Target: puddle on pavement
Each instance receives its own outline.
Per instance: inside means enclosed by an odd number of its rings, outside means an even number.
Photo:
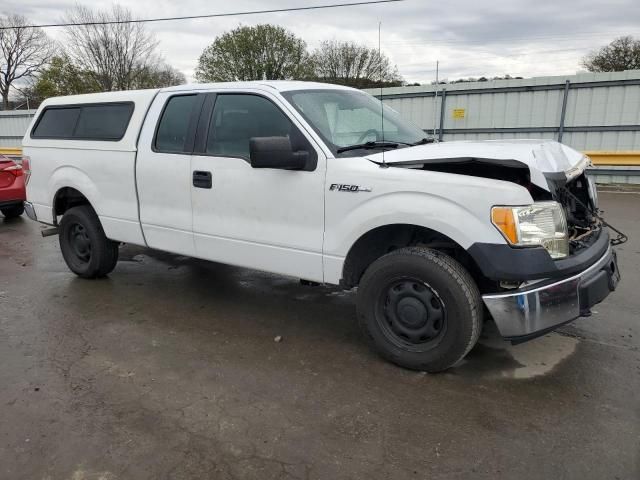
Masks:
[[[491,378],[530,379],[548,374],[576,351],[579,339],[553,332],[544,336],[519,345],[513,345],[500,337],[493,323],[488,322],[485,326],[481,339],[465,360],[463,364],[456,368],[461,375],[469,374],[480,375]]]

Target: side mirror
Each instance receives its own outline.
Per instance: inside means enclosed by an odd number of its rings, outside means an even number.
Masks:
[[[277,137],[252,137],[250,140],[250,160],[252,168],[265,168],[295,170],[301,170],[305,169],[309,155],[308,152],[303,150],[294,152],[289,137],[275,136]]]

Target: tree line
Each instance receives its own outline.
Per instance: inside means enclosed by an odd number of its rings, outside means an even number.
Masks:
[[[186,83],[185,75],[168,64],[158,52],[158,42],[142,23],[126,23],[134,18],[130,10],[117,5],[108,10],[97,10],[78,5],[64,14],[63,23],[77,24],[65,28],[62,42],[53,42],[42,29],[30,26],[30,22],[24,16],[12,15],[0,19],[0,26],[13,28],[0,30],[0,93],[4,110],[10,108],[10,95],[13,90],[18,93],[14,106],[35,108],[43,99],[54,96],[170,86]],[[196,80],[202,82],[280,79],[314,80],[347,85],[359,88],[403,85],[403,79],[387,57],[374,49],[351,42],[326,41],[313,51],[309,52],[305,41],[282,27],[266,24],[254,26],[242,26],[218,36],[201,54],[196,69]]]
[[[313,51],[309,52],[305,41],[284,28],[276,25],[265,24],[253,26],[241,26],[218,37],[203,52],[199,58],[195,74],[197,81],[204,82],[239,81],[277,79],[287,80],[292,79],[318,81],[360,88],[403,85],[404,80],[386,55],[373,48],[347,41],[325,40]]]
[[[12,28],[0,30],[0,92],[3,108],[8,109],[11,89],[19,93],[16,103],[33,108],[46,98],[54,96],[177,85],[187,81],[181,72],[167,64],[158,52],[158,41],[141,23],[125,23],[134,18],[129,10],[117,5],[106,11],[94,10],[78,5],[66,13],[63,19],[64,23],[77,23],[83,25],[66,28],[61,42],[56,42],[49,38],[41,28],[31,27],[27,18],[19,15],[11,15],[0,19],[0,26]]]
[[[186,83],[185,75],[167,63],[158,50],[158,42],[142,23],[127,23],[135,18],[129,9],[116,5],[107,10],[97,10],[79,5],[66,12],[63,21],[77,25],[65,27],[63,41],[54,43],[41,28],[33,27],[25,17],[17,15],[0,17],[0,27],[12,27],[0,30],[0,93],[3,109],[26,107],[34,108],[47,97],[107,91],[162,87]],[[350,41],[326,40],[310,51],[306,42],[287,29],[276,25],[263,24],[254,26],[240,26],[217,37],[203,51],[198,60],[194,78],[200,82],[267,80],[307,80],[339,84],[359,88],[385,87],[408,85],[386,55],[373,48]],[[640,68],[640,41],[626,35],[616,39],[608,45],[587,55],[581,62],[591,72],[616,71]],[[17,92],[17,101],[10,105],[11,91]]]

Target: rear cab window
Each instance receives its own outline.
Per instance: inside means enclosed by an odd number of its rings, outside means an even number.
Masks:
[[[31,138],[109,141],[117,141],[122,139],[125,134],[134,109],[134,102],[115,102],[109,103],[57,106],[45,107],[31,133]]]
[[[169,98],[165,105],[158,124],[153,145],[154,151],[161,153],[190,153],[193,145],[189,145],[191,139],[190,130],[194,128],[192,117],[194,108],[199,104],[199,99],[197,94],[188,94],[186,95],[176,95]]]

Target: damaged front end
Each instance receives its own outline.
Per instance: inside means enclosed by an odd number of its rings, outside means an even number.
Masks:
[[[586,170],[591,163],[588,157],[558,142],[536,141],[456,142],[406,149],[387,154],[385,160],[375,155],[368,159],[384,167],[408,168],[491,179],[516,184],[526,189],[535,203],[531,205],[493,206],[491,222],[502,233],[507,243],[474,243],[466,250],[483,277],[482,299],[503,337],[517,343],[537,337],[579,317],[590,315],[592,308],[615,290],[620,278],[615,251],[612,246],[625,242],[627,237],[604,220],[599,209],[596,189]],[[529,236],[536,241],[541,231],[539,242],[524,242],[523,238]],[[559,236],[562,249],[551,243]],[[608,230],[618,234],[613,239]]]
[[[605,226],[610,227],[618,236],[610,241],[612,245],[623,243],[627,240],[625,235],[604,221],[598,208],[597,192],[594,181],[588,177],[587,169],[591,164],[589,157],[583,156],[580,160],[563,171],[542,172],[529,162],[517,159],[470,157],[434,158],[386,163],[389,167],[409,168],[485,178],[511,182],[526,188],[534,201],[555,201],[562,205],[567,222],[569,245],[569,255],[573,255],[593,245]],[[537,151],[539,157],[546,152],[541,149]],[[536,158],[536,150],[532,150],[532,156]]]
[[[611,245],[618,245],[627,241],[626,235],[606,222],[602,216],[598,206],[597,190],[593,179],[588,176],[586,168],[591,164],[588,157],[584,157],[586,161],[583,168],[570,171],[560,175],[556,174],[546,174],[549,187],[549,193],[552,199],[563,205],[568,226],[570,255],[576,254],[594,244],[603,228],[607,227],[616,233],[616,237],[611,239]]]

